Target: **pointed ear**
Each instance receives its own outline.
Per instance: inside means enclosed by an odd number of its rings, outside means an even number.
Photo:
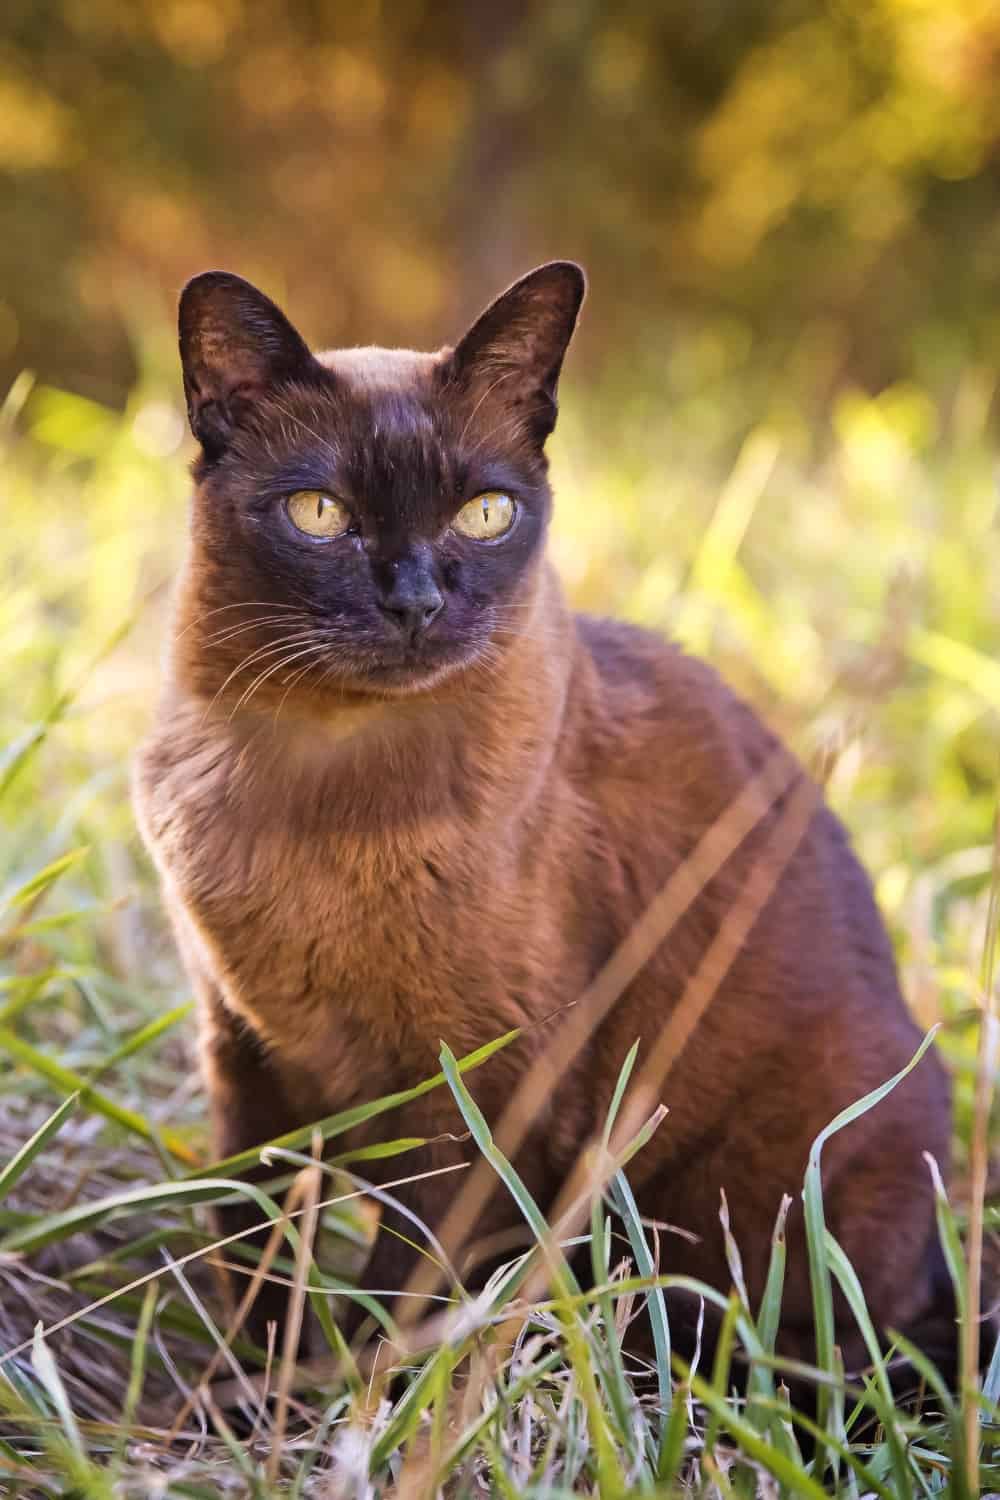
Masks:
[[[496,391],[496,400],[525,408],[535,437],[541,444],[554,426],[557,409],[556,390],[563,359],[574,330],[587,285],[582,269],[574,262],[558,261],[540,266],[515,283],[486,309],[458,344],[452,356],[452,370],[459,382]]]
[[[266,390],[298,376],[307,375],[315,363],[307,345],[278,307],[264,294],[243,279],[227,272],[209,271],[193,278],[182,291],[179,307],[179,343],[190,425],[210,461],[219,457],[225,449],[233,431],[254,401]]]

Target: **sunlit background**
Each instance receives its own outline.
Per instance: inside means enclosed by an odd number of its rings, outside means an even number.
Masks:
[[[994,466],[1000,327],[1000,15],[994,0],[618,0],[339,3],[324,0],[6,0],[0,27],[0,372],[4,382],[0,727],[10,747],[0,767],[0,875],[12,882],[68,849],[89,849],[19,933],[17,973],[72,963],[80,993],[43,987],[0,1022],[79,1069],[99,1053],[110,1016],[140,1020],[184,996],[128,809],[128,759],[154,703],[167,586],[183,544],[188,457],[172,322],[178,285],[208,265],[238,270],[279,299],[315,345],[370,342],[434,345],[454,338],[487,298],[542,258],[571,256],[586,264],[591,293],[564,380],[562,417],[552,447],[558,494],[557,561],[578,606],[631,616],[707,655],[807,755],[839,749],[831,790],[875,876],[920,1020],[949,1019],[947,1046],[960,1068],[978,998],[1000,706],[1000,576]],[[27,1086],[24,1068],[10,1067],[10,1093]]]

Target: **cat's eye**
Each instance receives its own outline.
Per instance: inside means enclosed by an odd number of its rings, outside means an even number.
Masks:
[[[333,538],[345,532],[351,524],[351,518],[345,506],[329,494],[316,490],[301,490],[290,495],[285,503],[288,516],[298,530],[310,536],[318,538]]]
[[[500,537],[510,530],[516,515],[516,504],[512,497],[500,491],[486,491],[465,504],[457,513],[452,524],[456,531],[478,540],[490,540]]]

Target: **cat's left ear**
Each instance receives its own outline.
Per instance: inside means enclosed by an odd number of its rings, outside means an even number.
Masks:
[[[255,400],[263,393],[291,379],[305,378],[317,367],[307,345],[275,303],[246,280],[227,272],[209,271],[193,278],[182,291],[179,307],[179,342],[190,425],[210,461],[220,456]]]
[[[542,443],[554,426],[557,409],[556,390],[562,364],[587,289],[582,267],[570,261],[556,261],[537,268],[512,285],[485,310],[455,348],[450,361],[454,376],[476,389],[487,386],[497,401],[526,409],[536,439]]]

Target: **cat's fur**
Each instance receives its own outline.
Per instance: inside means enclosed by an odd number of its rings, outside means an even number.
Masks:
[[[575,1001],[669,875],[772,751],[773,737],[707,667],[647,632],[570,613],[543,547],[551,502],[543,446],[555,419],[556,381],[583,295],[582,272],[559,262],[527,275],[487,310],[457,347],[432,354],[364,349],[314,357],[278,309],[247,283],[220,272],[195,278],[181,298],[181,348],[192,427],[202,446],[163,703],[136,770],[137,809],[200,1005],[202,1054],[219,1153],[233,1153],[351,1104],[407,1087],[435,1071],[442,1039],[460,1056],[517,1025],[525,1034],[468,1079],[488,1119],[495,1119],[551,1029],[533,1024]],[[866,879],[835,816],[822,806],[662,1092],[671,1113],[631,1169],[644,1212],[694,1234],[663,1239],[663,1267],[728,1285],[718,1211],[724,1187],[752,1299],[760,1295],[780,1196],[794,1194],[784,1318],[787,1348],[808,1351],[812,1317],[798,1199],[810,1140],[842,1108],[905,1065],[920,1039],[900,997],[891,952]],[[827,1222],[859,1273],[877,1324],[914,1328],[937,1296],[931,1188],[923,1151],[946,1163],[950,1131],[948,1086],[931,1053],[893,1095],[830,1142],[824,1158]],[[745,880],[776,813],[707,887],[547,1098],[517,1165],[544,1207],[603,1118],[625,1054],[638,1037],[647,1050]],[[303,487],[333,491],[350,505],[357,531],[318,545],[294,533],[282,499]],[[520,517],[508,538],[483,544],[449,529],[460,504],[487,488],[515,495]],[[380,1124],[383,1134],[440,1137],[463,1130],[447,1090],[438,1089]],[[416,638],[385,613],[386,601],[432,588],[445,600],[439,616]],[[381,1233],[365,1284],[398,1288],[411,1267],[405,1244]],[[413,1186],[408,1201],[427,1222],[438,1222],[456,1183],[448,1173]],[[413,1170],[472,1158],[471,1143],[445,1138],[425,1148]],[[510,1202],[499,1192],[475,1230],[484,1235],[518,1222]],[[840,1330],[848,1362],[862,1353],[848,1318]]]

